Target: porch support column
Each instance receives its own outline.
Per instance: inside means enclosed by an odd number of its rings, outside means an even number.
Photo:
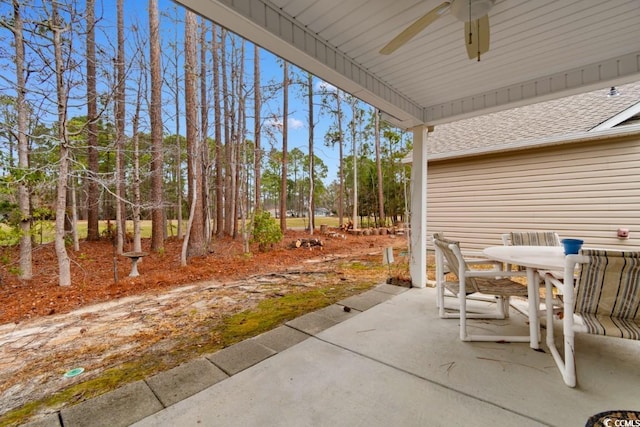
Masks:
[[[423,125],[413,128],[413,148],[411,178],[411,201],[410,224],[410,250],[411,256],[409,268],[411,278],[412,286],[422,288],[426,286],[427,282],[427,276],[426,272],[427,262],[427,234],[427,138],[428,132],[431,128]]]

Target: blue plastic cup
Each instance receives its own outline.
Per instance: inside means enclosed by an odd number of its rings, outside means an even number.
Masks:
[[[583,240],[577,239],[562,239],[561,243],[562,243],[564,247],[564,251],[565,255],[576,254],[578,254],[584,242]]]

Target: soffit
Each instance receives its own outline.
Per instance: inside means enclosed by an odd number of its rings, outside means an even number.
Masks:
[[[176,0],[187,7],[388,113],[395,122],[406,127],[422,123],[437,124],[596,89],[640,80],[640,2],[636,0],[601,1],[597,0],[498,0],[489,14],[491,25],[491,49],[477,61],[467,59],[464,43],[464,24],[446,14],[392,55],[382,55],[378,52],[387,42],[412,22],[439,4],[438,0]]]

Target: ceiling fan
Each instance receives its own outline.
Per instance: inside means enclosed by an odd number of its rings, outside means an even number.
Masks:
[[[487,52],[489,48],[490,31],[488,13],[494,5],[495,0],[453,0],[444,2],[421,17],[405,29],[380,50],[380,54],[389,55],[409,41],[437,19],[448,12],[459,20],[465,23],[465,43],[469,59],[477,58],[480,62],[480,55]]]

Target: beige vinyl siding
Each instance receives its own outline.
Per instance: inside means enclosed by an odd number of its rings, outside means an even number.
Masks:
[[[501,234],[512,231],[549,230],[558,232],[560,236],[582,238],[588,247],[606,247],[640,251],[640,140],[627,138],[583,143],[576,143],[450,160],[435,160],[428,163],[427,200],[427,228],[429,235],[436,231],[444,232],[447,237],[461,241],[464,249],[477,250],[487,246],[501,244]],[[620,241],[616,235],[618,227],[630,229],[630,239]]]

